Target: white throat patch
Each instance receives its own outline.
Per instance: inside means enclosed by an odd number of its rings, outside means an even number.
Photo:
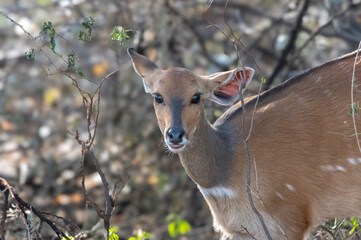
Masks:
[[[215,197],[222,198],[226,197],[228,198],[232,198],[236,196],[235,192],[232,190],[228,188],[220,186],[216,187],[209,188],[205,188],[198,186],[199,189],[204,197],[214,196]]]

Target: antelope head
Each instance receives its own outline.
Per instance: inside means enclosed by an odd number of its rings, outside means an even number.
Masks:
[[[163,135],[167,147],[174,153],[178,153],[184,150],[192,141],[203,112],[203,102],[209,100],[216,102],[222,105],[232,105],[238,98],[241,90],[244,91],[249,84],[253,76],[254,72],[253,68],[236,69],[229,71],[221,72],[206,76],[199,76],[184,68],[170,68],[166,70],[160,69],[157,65],[147,58],[137,53],[134,49],[130,48],[128,53],[132,60],[134,69],[143,81],[145,92],[150,93],[154,98],[154,106],[159,127]]]

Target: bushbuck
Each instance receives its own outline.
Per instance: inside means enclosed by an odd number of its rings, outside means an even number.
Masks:
[[[257,96],[246,102],[244,106],[239,102],[231,107],[212,125],[207,121],[203,107],[203,102],[209,100],[224,105],[232,105],[249,84],[254,74],[254,70],[248,67],[213,74],[209,76],[199,76],[184,68],[171,68],[164,70],[147,58],[130,48],[128,52],[136,72],[142,78],[145,91],[153,95],[155,111],[160,129],[169,150],[179,155],[181,162],[190,178],[195,182],[210,208],[213,218],[214,228],[226,238],[235,239],[267,239],[259,220],[251,208],[247,193],[247,161],[244,143],[252,123],[252,132],[247,143],[252,164],[251,171],[251,187],[255,206],[262,215],[272,239],[307,239],[316,226],[335,217],[361,216],[361,156],[353,123],[355,118],[357,128],[361,131],[361,121],[357,112],[361,98],[361,56],[357,60],[353,87],[354,103],[351,104],[351,85],[356,52],[346,55],[300,74],[278,86],[260,94],[256,109]]]

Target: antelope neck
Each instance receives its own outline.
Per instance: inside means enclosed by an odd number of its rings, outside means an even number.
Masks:
[[[231,170],[233,166],[232,161],[235,150],[234,146],[231,142],[232,137],[230,129],[219,127],[216,128],[210,125],[205,116],[204,111],[201,111],[200,118],[195,132],[193,138],[183,151],[179,153],[181,162],[190,178],[201,187],[206,188],[210,188],[220,186],[226,186],[230,183]]]

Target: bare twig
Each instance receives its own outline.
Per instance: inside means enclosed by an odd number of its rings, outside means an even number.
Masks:
[[[354,101],[353,94],[354,90],[355,72],[356,65],[358,57],[359,52],[361,47],[361,40],[360,42],[357,51],[353,67],[352,77],[351,92],[351,104],[352,114],[353,122],[355,133],[355,135],[359,150],[361,153],[361,149],[360,142],[358,136],[358,132],[357,130],[355,116]]]
[[[294,47],[295,42],[302,25],[302,20],[307,11],[309,4],[310,0],[304,0],[300,11],[298,15],[294,26],[290,33],[290,36],[287,44],[283,50],[279,59],[278,60],[277,64],[268,80],[267,81],[265,85],[265,89],[268,89],[271,85],[281,69],[283,68],[287,57]]]

